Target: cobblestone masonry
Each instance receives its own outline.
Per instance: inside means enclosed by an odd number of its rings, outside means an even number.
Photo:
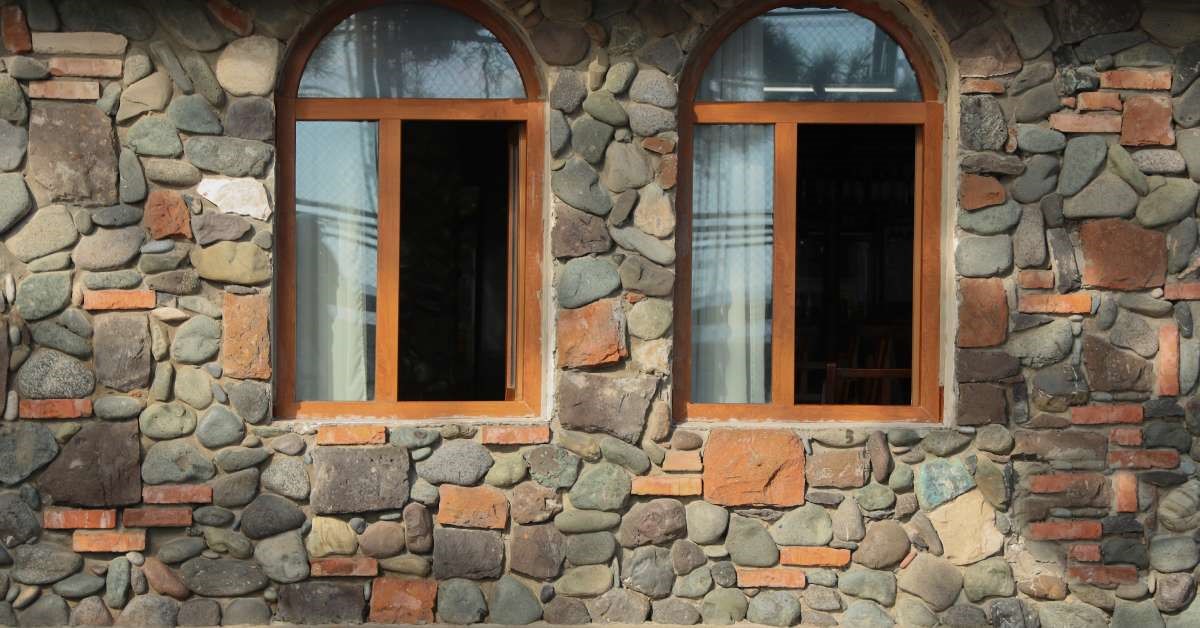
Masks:
[[[273,87],[289,42],[317,9],[313,1],[224,0],[130,3],[101,0],[0,0],[0,263],[1,353],[11,375],[0,381],[0,625],[202,625],[270,622],[626,622],[1035,627],[1200,625],[1200,602],[1194,602],[1200,507],[1200,364],[1197,202],[1200,184],[1200,9],[1186,0],[914,0],[909,8],[950,53],[949,102],[959,104],[956,215],[953,257],[961,322],[952,352],[958,399],[954,427],[891,430],[671,427],[669,411],[677,81],[690,49],[736,0],[509,0],[494,7],[527,35],[546,73],[552,158],[551,254],[555,260],[557,336],[552,421],[543,425],[329,425],[300,428],[270,419],[269,311],[272,255]]]

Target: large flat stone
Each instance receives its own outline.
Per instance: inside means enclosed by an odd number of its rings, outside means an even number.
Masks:
[[[408,499],[409,491],[408,473],[410,465],[408,452],[402,448],[390,446],[372,447],[318,447],[314,452],[314,476],[310,502],[314,511],[320,513],[351,513],[402,508]]]
[[[649,406],[658,385],[657,377],[643,375],[628,377],[612,377],[596,374],[577,372],[564,372],[559,378],[558,411],[559,419],[564,428],[592,432],[603,432],[617,437],[630,443],[637,443],[643,431]]]
[[[789,506],[804,504],[805,476],[805,455],[803,445],[795,433],[787,430],[714,430],[709,437],[703,478],[705,501],[723,505],[760,505]]]
[[[63,448],[61,453],[38,479],[38,486],[43,495],[56,503],[95,507],[106,507],[135,504],[141,500],[141,477],[138,462],[140,454],[138,427],[136,421],[120,422],[96,422],[86,424]]]
[[[50,201],[62,201],[91,206],[114,205],[118,200],[118,175],[117,152],[111,119],[91,103],[66,103],[34,100],[30,119],[28,161],[27,166],[30,178],[47,191]]]

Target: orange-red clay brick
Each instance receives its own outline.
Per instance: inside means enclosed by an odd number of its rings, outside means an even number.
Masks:
[[[989,79],[977,78],[965,78],[961,81],[960,88],[961,93],[966,94],[1003,94],[1005,90],[1003,85],[997,81]]]
[[[796,568],[783,567],[761,568],[736,568],[738,587],[800,589],[806,587],[806,576],[803,570]]]
[[[1138,482],[1137,478],[1133,473],[1126,471],[1122,471],[1116,473],[1113,477],[1113,482],[1115,490],[1116,510],[1123,513],[1135,513],[1139,511],[1138,502]]]
[[[1029,489],[1031,493],[1043,494],[1066,493],[1075,490],[1087,490],[1087,486],[1104,482],[1104,477],[1096,473],[1054,473],[1032,476],[1029,481]]]
[[[1170,70],[1151,70],[1132,68],[1123,68],[1100,73],[1100,87],[1107,89],[1148,90],[1167,90],[1171,88],[1172,75]]]
[[[1072,113],[1055,113],[1050,116],[1050,126],[1056,130],[1068,133],[1120,133],[1122,124],[1122,116],[1108,113],[1088,113],[1084,114]]]
[[[1172,469],[1178,466],[1180,458],[1179,454],[1176,450],[1171,449],[1167,450],[1130,450],[1110,451],[1108,455],[1108,463],[1110,467],[1122,469]]]
[[[41,81],[31,81],[28,85],[29,98],[42,99],[65,100],[94,100],[99,98],[100,94],[99,82],[87,80],[53,79]]]
[[[1096,543],[1083,543],[1072,545],[1068,551],[1068,559],[1079,562],[1099,562],[1102,558],[1100,545]]]
[[[640,476],[634,478],[632,484],[632,494],[637,495],[660,496],[685,496],[702,495],[703,484],[700,476]]]
[[[851,559],[851,552],[847,549],[824,547],[791,546],[780,548],[780,564],[788,566],[815,567],[842,567],[848,565]]]
[[[666,453],[664,460],[661,466],[664,471],[671,472],[699,472],[703,470],[703,465],[700,451],[696,450],[692,451],[687,451],[671,450]]]
[[[92,401],[88,399],[20,399],[18,406],[18,417],[26,419],[63,419],[87,417],[92,415]]]
[[[0,37],[3,41],[4,48],[10,53],[21,54],[32,51],[32,37],[22,8],[17,3],[0,8]]]
[[[83,308],[90,311],[117,310],[128,310],[151,309],[156,306],[155,292],[148,290],[85,290],[83,294]]]
[[[77,530],[73,533],[72,542],[72,549],[76,552],[87,552],[120,553],[132,551],[143,551],[146,547],[146,529],[136,530]]]
[[[1143,434],[1141,428],[1113,428],[1109,434],[1109,440],[1110,444],[1129,447],[1136,447],[1141,445],[1143,441]]]
[[[126,508],[122,514],[122,522],[124,527],[186,527],[192,525],[192,508],[183,508]]]
[[[1135,424],[1142,423],[1144,415],[1142,406],[1137,404],[1120,404],[1114,405],[1079,406],[1071,409],[1070,419],[1071,423],[1079,425],[1119,424]]]
[[[211,486],[195,484],[144,486],[142,490],[143,502],[149,504],[208,504],[212,502],[213,491]]]
[[[1068,577],[1089,584],[1100,587],[1111,588],[1128,583],[1137,582],[1137,567],[1130,565],[1074,565],[1068,568]]]
[[[378,564],[376,559],[367,557],[356,556],[354,557],[334,557],[311,559],[310,564],[310,572],[312,577],[372,577],[378,574]]]
[[[421,624],[433,622],[438,586],[436,580],[424,579],[406,579],[394,577],[382,577],[372,580],[372,593],[368,621],[372,623],[389,624]]]
[[[1032,294],[1023,293],[1018,296],[1018,310],[1024,313],[1079,314],[1090,314],[1092,307],[1092,294],[1087,292],[1076,292],[1067,294],[1048,294],[1044,293]]]
[[[1018,273],[1018,284],[1021,288],[1028,289],[1053,289],[1055,280],[1053,271],[1047,270],[1023,270]]]
[[[1167,284],[1164,288],[1164,298],[1168,300],[1200,300],[1200,282],[1187,282],[1181,283]]]
[[[1173,323],[1166,323],[1159,327],[1158,333],[1159,345],[1159,351],[1157,355],[1155,371],[1157,382],[1156,388],[1160,396],[1176,396],[1180,394],[1180,334],[1178,326]]]
[[[486,445],[523,445],[548,443],[550,439],[550,429],[548,425],[533,425],[529,426],[483,426],[480,430],[481,442]]]
[[[46,529],[111,529],[116,527],[117,518],[115,509],[83,509],[61,508],[46,508],[42,514],[42,527]]]
[[[47,62],[51,75],[58,76],[92,77],[109,78],[120,78],[123,72],[122,61],[118,59],[112,59],[85,57],[52,57]]]
[[[1003,203],[1006,199],[1007,195],[1004,188],[996,178],[983,175],[965,174],[960,178],[959,193],[960,206],[965,210],[971,211]]]
[[[1102,537],[1102,527],[1101,522],[1093,520],[1068,520],[1064,521],[1046,521],[1029,523],[1027,535],[1030,539],[1038,541],[1061,540],[1096,540]]]
[[[1077,106],[1080,111],[1121,111],[1124,106],[1119,93],[1113,92],[1084,92],[1077,95]]]
[[[368,425],[343,424],[339,425],[324,425],[319,427],[316,441],[317,445],[357,445],[380,444],[386,443],[387,437],[386,427],[382,425]]]
[[[509,506],[504,492],[490,486],[466,487],[444,484],[439,487],[439,509],[437,515],[437,523],[445,525],[474,528],[503,529],[507,524]]]

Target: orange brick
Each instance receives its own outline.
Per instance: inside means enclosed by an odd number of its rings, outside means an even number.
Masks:
[[[761,568],[736,568],[738,587],[800,589],[806,587],[806,576],[803,570],[795,568],[783,567]]]
[[[1175,144],[1175,136],[1172,124],[1172,105],[1168,96],[1152,95],[1138,95],[1127,100],[1123,115],[1120,143],[1125,146],[1171,146]]]
[[[192,510],[188,508],[126,508],[122,514],[122,522],[124,527],[186,527],[192,525]]]
[[[208,504],[212,502],[213,491],[211,486],[195,484],[144,486],[142,490],[143,502],[149,504]]]
[[[26,419],[62,419],[88,417],[92,415],[92,401],[88,399],[20,399],[18,406],[18,417]]]
[[[560,367],[588,367],[615,364],[629,355],[626,337],[624,314],[619,299],[604,299],[576,309],[562,310],[558,313],[557,328],[557,358]]]
[[[267,380],[271,379],[271,338],[269,316],[272,300],[268,293],[237,295],[228,292],[223,295],[222,308],[224,317],[222,323],[221,362],[226,377]]]
[[[847,549],[824,547],[789,546],[780,548],[780,565],[811,567],[842,567],[848,565],[851,559],[851,552]]]
[[[310,562],[310,574],[314,577],[372,577],[378,575],[378,564],[376,559],[361,556],[353,557],[333,557],[313,559]]]
[[[632,494],[637,495],[660,496],[685,496],[702,495],[703,484],[700,476],[640,476],[633,478],[632,486]]]
[[[1099,405],[1075,407],[1071,408],[1070,422],[1077,425],[1120,424],[1131,424],[1142,423],[1144,415],[1142,406],[1138,404],[1121,404],[1117,405]]]
[[[190,225],[190,212],[181,194],[177,191],[164,189],[152,189],[145,200],[143,221],[153,239],[163,239],[174,236],[181,236],[186,239],[192,238],[192,233]]]
[[[1090,113],[1084,114],[1061,112],[1050,115],[1050,121],[1051,127],[1059,131],[1069,133],[1120,133],[1122,124],[1122,116],[1104,113]]]
[[[662,137],[650,137],[642,140],[642,146],[646,149],[658,154],[663,155],[674,152],[676,146],[676,142],[670,139]]]
[[[1167,90],[1171,88],[1172,78],[1171,70],[1153,70],[1130,68],[1123,68],[1100,73],[1100,87],[1108,89],[1153,90]]]
[[[316,441],[317,445],[353,445],[384,444],[387,440],[386,426],[381,425],[340,424],[342,425],[324,425],[319,427]]]
[[[79,100],[97,100],[100,95],[99,83],[95,81],[71,80],[56,80],[32,81],[28,84],[28,91],[30,99]]]
[[[959,325],[956,338],[956,346],[966,348],[978,348],[995,346],[1004,343],[1007,334],[1009,311],[1005,287],[1002,280],[998,278],[961,278],[958,283],[958,317]]]
[[[964,78],[961,82],[960,91],[964,94],[1004,94],[1004,86],[997,81],[988,79],[976,78]]]
[[[90,311],[113,310],[128,310],[151,309],[156,306],[155,292],[148,290],[115,290],[85,290],[83,294],[83,308]]]
[[[1087,493],[1091,492],[1089,488],[1106,481],[1104,477],[1095,473],[1054,473],[1032,476],[1029,482],[1029,489],[1032,493],[1043,494],[1066,493],[1076,491]]]
[[[997,179],[993,177],[970,174],[965,174],[961,176],[958,194],[960,205],[964,210],[971,211],[1003,203],[1007,197],[1004,188]]]
[[[703,466],[700,451],[682,451],[672,450],[667,452],[664,460],[661,466],[664,471],[671,472],[699,472],[703,470]]]
[[[48,60],[48,65],[51,75],[56,76],[94,77],[101,78],[121,78],[123,62],[119,59],[112,59],[85,57],[53,57]]]
[[[0,37],[6,50],[11,53],[20,54],[32,51],[32,37],[23,10],[19,5],[14,4],[0,8]]]
[[[1164,298],[1168,300],[1200,300],[1200,282],[1183,283],[1167,284],[1164,288]]]
[[[76,552],[86,552],[119,553],[133,551],[143,551],[146,547],[146,529],[138,530],[103,531],[95,530],[77,530],[73,533],[72,542],[72,549]]]
[[[1123,103],[1119,94],[1115,92],[1086,92],[1078,94],[1077,104],[1080,111],[1121,111],[1123,107]]]
[[[489,486],[465,487],[447,484],[439,486],[439,508],[437,516],[438,524],[474,528],[504,529],[507,523],[509,506],[504,493],[498,489]]]
[[[1069,109],[1075,109],[1077,104],[1077,99],[1073,96],[1069,96],[1060,98],[1060,102],[1063,107]]]
[[[1020,293],[1018,301],[1019,312],[1028,313],[1073,314],[1090,314],[1092,310],[1092,295],[1088,292],[1075,292],[1066,294],[1054,294],[1038,293],[1034,294]]]
[[[46,529],[111,529],[116,527],[116,509],[81,509],[59,508],[46,508],[42,514],[42,527]]]
[[[663,189],[668,190],[674,188],[677,182],[678,174],[678,154],[669,154],[663,156],[660,162],[657,182]]]
[[[1068,568],[1068,578],[1084,582],[1098,587],[1113,588],[1121,584],[1132,583],[1138,580],[1137,567],[1130,565],[1074,565]]]
[[[1180,378],[1179,374],[1180,366],[1180,334],[1178,326],[1173,323],[1166,323],[1159,327],[1158,334],[1160,348],[1156,358],[1156,365],[1155,370],[1157,382],[1156,388],[1159,396],[1175,396],[1180,394]]]
[[[372,623],[389,624],[424,624],[433,622],[438,584],[436,580],[420,579],[408,579],[393,577],[381,577],[373,580],[370,610],[368,621]]]
[[[1028,528],[1027,535],[1030,539],[1039,541],[1054,540],[1096,540],[1102,537],[1102,527],[1101,522],[1092,520],[1070,520],[1068,521],[1047,521],[1030,523]]]
[[[1113,428],[1109,434],[1109,440],[1110,444],[1130,447],[1136,447],[1141,445],[1143,440],[1143,434],[1141,428]]]
[[[915,549],[910,547],[909,551],[906,555],[901,561],[899,565],[900,569],[904,569],[908,567],[911,562],[916,558],[918,553]]]
[[[1028,289],[1053,289],[1055,280],[1053,271],[1047,270],[1021,270],[1018,274],[1018,284],[1021,288]]]
[[[480,430],[481,442],[486,445],[520,445],[549,443],[550,438],[550,430],[549,425],[517,426],[483,426]]]
[[[253,30],[253,19],[248,13],[231,4],[228,0],[208,0],[207,7],[212,16],[223,26],[229,30],[243,37],[250,35]]]
[[[1095,543],[1073,544],[1068,551],[1068,559],[1080,562],[1099,562],[1102,558],[1100,545]]]
[[[1168,450],[1134,450],[1112,451],[1108,453],[1108,463],[1110,467],[1124,469],[1172,469],[1178,466],[1180,457],[1176,450],[1170,449]]]
[[[1139,511],[1138,498],[1138,482],[1136,477],[1132,472],[1123,471],[1114,474],[1114,482],[1116,498],[1116,508],[1117,512],[1128,513],[1135,513]]]

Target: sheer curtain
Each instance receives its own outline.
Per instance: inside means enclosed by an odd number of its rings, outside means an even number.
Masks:
[[[378,207],[377,124],[373,122],[318,122],[297,122],[296,135],[296,269],[297,321],[296,398],[342,401],[367,400],[373,398]]]

